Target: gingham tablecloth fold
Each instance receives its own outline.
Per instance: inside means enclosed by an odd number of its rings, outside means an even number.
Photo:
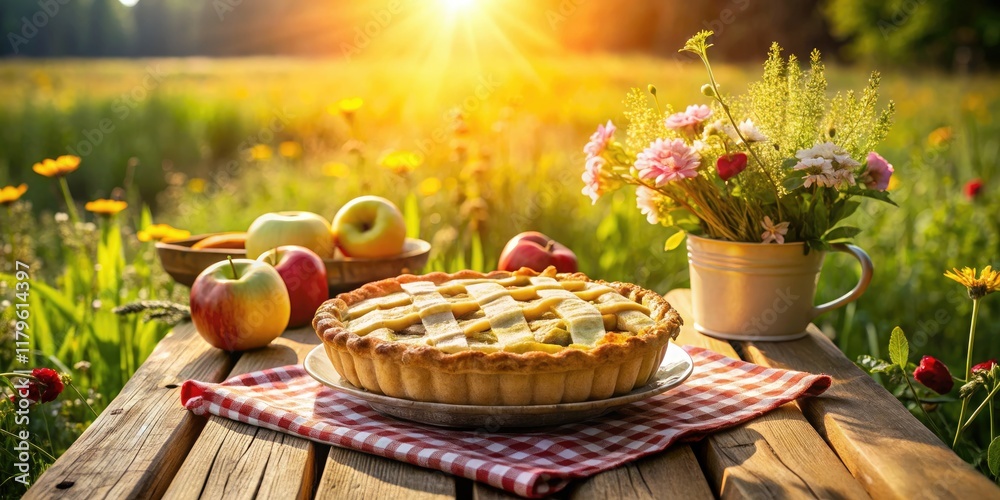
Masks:
[[[726,357],[705,349],[685,346],[695,363],[694,372],[682,385],[667,392],[633,404],[598,419],[531,432],[513,433],[446,429],[398,420],[378,413],[356,397],[323,386],[308,375],[300,364],[239,375],[219,384],[189,380],[182,385],[181,400],[185,407],[198,415],[211,414],[337,446],[348,448],[442,471],[486,483],[524,497],[541,497],[563,489],[572,479],[590,476],[663,450],[678,441],[695,441],[710,433],[746,422],[798,397],[819,395],[831,385],[829,376],[767,368]]]

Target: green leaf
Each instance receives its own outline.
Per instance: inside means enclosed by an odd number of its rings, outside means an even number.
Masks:
[[[849,226],[839,226],[829,231],[824,235],[823,239],[828,242],[833,242],[851,239],[861,232],[861,229]]]
[[[994,477],[1000,476],[1000,436],[997,436],[990,444],[988,448],[987,459],[989,468]]]
[[[794,158],[787,158],[781,162],[781,169],[792,169],[799,161],[798,159],[793,157]],[[806,175],[804,171],[795,171],[798,172],[802,172],[802,176]]]
[[[867,197],[888,203],[894,206],[898,206],[889,196],[889,192],[864,189],[857,186],[852,186],[844,192],[849,195]]]
[[[897,326],[892,332],[889,344],[889,352],[891,361],[905,370],[909,353],[908,350],[908,342],[902,329]]]
[[[855,363],[870,373],[881,373],[890,374],[899,367],[894,364],[881,359],[875,358],[869,355],[860,355]]]
[[[670,236],[666,241],[664,249],[666,251],[670,251],[675,249],[679,247],[684,240],[687,234],[684,230],[679,230],[679,231]]]

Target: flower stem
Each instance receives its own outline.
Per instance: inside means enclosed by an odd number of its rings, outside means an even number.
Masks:
[[[979,299],[973,299],[973,306],[968,346],[966,367],[964,372],[966,380],[971,380],[971,366],[975,334],[976,327],[979,308]],[[964,420],[965,413],[968,405],[968,397],[962,401],[959,419],[959,425],[956,432],[952,447],[954,450],[957,445],[958,440],[965,427],[962,423]],[[997,391],[994,389],[987,398]]]
[[[74,224],[80,222],[80,220],[76,208],[75,203],[70,192],[68,184],[64,176],[59,176],[59,184],[67,206],[67,210],[70,217]]]
[[[939,436],[943,436],[938,429],[936,425],[931,418],[931,417],[924,407],[913,386],[908,375],[903,372],[903,377],[918,407],[923,414],[927,422],[935,434]]]
[[[81,392],[71,381],[68,385],[79,395],[81,399],[87,406],[91,411],[94,415],[96,419],[99,415],[92,407],[85,396]]]
[[[958,435],[967,428],[983,409],[991,402],[993,397],[997,392],[1000,386],[995,386],[988,394],[984,400],[970,416],[968,420],[963,423],[960,419],[960,426],[956,434]]]

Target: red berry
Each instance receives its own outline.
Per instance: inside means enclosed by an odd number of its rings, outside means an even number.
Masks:
[[[924,355],[921,360],[913,375],[918,382],[939,394],[947,394],[953,387],[954,383],[949,370],[945,364],[933,357]]]
[[[739,152],[721,156],[717,159],[716,166],[720,178],[726,181],[742,172],[747,167],[748,158],[745,153]]]

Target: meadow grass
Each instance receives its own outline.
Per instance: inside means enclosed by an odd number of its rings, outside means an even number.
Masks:
[[[577,252],[582,270],[595,277],[634,282],[662,292],[688,285],[684,251],[663,252],[667,229],[647,224],[630,193],[619,192],[592,205],[580,192],[584,142],[599,122],[621,120],[621,101],[629,88],[656,84],[661,102],[677,108],[707,101],[698,91],[704,79],[701,66],[647,57],[580,55],[529,61],[530,68],[512,62],[488,61],[440,70],[412,61],[341,61],[298,59],[91,61],[8,61],[0,65],[0,154],[0,185],[28,182],[27,203],[18,203],[2,224],[14,229],[16,245],[4,249],[33,264],[38,302],[32,315],[37,364],[58,367],[91,391],[97,412],[107,404],[166,331],[165,325],[112,315],[114,305],[140,299],[186,300],[185,289],[171,285],[159,269],[150,244],[138,244],[134,234],[153,219],[198,233],[245,229],[259,214],[279,210],[310,210],[331,218],[339,207],[357,195],[376,194],[392,199],[405,210],[412,233],[434,243],[428,270],[491,269],[508,237],[525,230],[542,230]],[[962,289],[941,276],[946,268],[1000,263],[998,93],[996,77],[890,72],[883,75],[883,93],[897,102],[896,126],[879,152],[895,165],[898,182],[892,193],[900,208],[867,201],[851,223],[865,229],[856,242],[872,255],[877,274],[861,301],[816,321],[852,359],[862,354],[882,355],[894,325],[908,332],[915,353],[936,355],[961,372],[970,305]],[[31,173],[31,163],[69,151],[83,155],[81,169],[67,177],[77,201],[112,195],[117,186],[132,206],[114,222],[90,217],[91,226],[56,222],[53,213],[65,210],[55,183]],[[823,273],[818,300],[833,299],[853,286],[859,272],[849,257],[831,256]],[[975,361],[1000,354],[1000,299],[984,300]],[[76,427],[50,440],[47,449],[56,457],[92,419],[65,397],[55,412]],[[721,65],[715,71],[724,91],[740,92],[759,68]],[[847,67],[828,70],[832,90],[862,87],[868,75]],[[981,177],[987,186],[975,200],[963,196],[963,184]],[[986,422],[972,431],[978,444],[964,453],[973,462],[986,437]],[[352,96],[365,100],[356,112],[344,114],[336,103]],[[394,163],[392,152],[413,152],[418,160]],[[144,201],[154,207],[151,214],[141,210]],[[6,348],[0,361],[11,364]]]

